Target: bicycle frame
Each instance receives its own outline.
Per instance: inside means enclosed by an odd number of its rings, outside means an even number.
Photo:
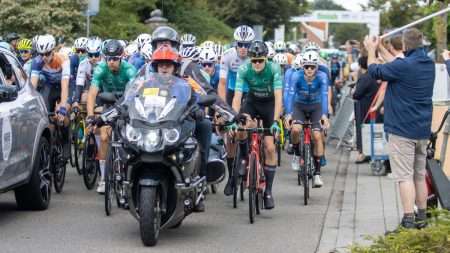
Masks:
[[[253,131],[251,135],[251,139],[250,150],[249,158],[251,155],[255,155],[256,159],[256,169],[257,167],[256,176],[257,174],[256,183],[256,189],[261,191],[265,189],[265,182],[261,182],[260,177],[261,169],[262,171],[261,164],[261,149],[264,144],[262,140],[261,133],[257,132],[258,131]],[[250,170],[248,170],[247,173],[246,187],[248,188],[250,184],[250,174],[249,176]]]

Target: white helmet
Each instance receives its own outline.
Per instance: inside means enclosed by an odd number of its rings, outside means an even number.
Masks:
[[[301,54],[297,54],[294,59],[293,64],[293,68],[296,69],[300,69],[302,66],[302,56]]]
[[[319,53],[315,51],[308,51],[304,53],[303,52],[302,59],[302,64],[303,66],[308,65],[312,65],[317,66],[319,63]]]
[[[88,38],[84,37],[79,37],[81,38],[77,38],[74,42],[74,48],[76,49],[80,49],[85,50],[88,42]]]
[[[180,39],[180,44],[183,46],[195,46],[196,42],[196,38],[193,34],[189,34],[183,34]]]
[[[274,45],[274,48],[276,52],[284,52],[286,49],[286,45],[284,41],[276,41]]]
[[[211,41],[207,40],[209,41],[205,41],[201,44],[201,48],[203,49],[208,48],[213,48],[215,44],[213,41]]]
[[[215,63],[217,60],[217,55],[213,48],[205,48],[201,50],[200,54],[199,59],[201,63]]]
[[[268,46],[267,49],[268,47],[268,52],[267,56],[269,59],[273,59],[276,54],[276,53],[272,46]]]
[[[124,50],[126,55],[129,56],[133,55],[139,51],[137,43],[130,43],[130,44],[126,46]]]
[[[217,45],[216,43],[213,47],[213,49],[217,57],[221,57],[223,53],[223,47],[222,45],[217,43]]]
[[[47,34],[38,37],[36,43],[36,49],[37,53],[41,54],[46,53],[51,51],[55,48],[56,44],[55,38],[51,35]]]
[[[273,62],[278,63],[280,65],[287,65],[288,63],[288,59],[286,55],[287,54],[281,53],[277,53],[273,58]]]
[[[255,38],[255,34],[252,28],[246,25],[242,25],[238,27],[237,27],[234,32],[234,37],[235,41],[240,42],[252,42]]]
[[[180,54],[182,58],[186,58],[190,59],[194,61],[198,61],[198,59],[200,55],[200,49],[197,47],[186,47],[188,48],[183,48]]]
[[[310,41],[303,47],[303,52],[314,51],[318,52],[320,49],[319,45],[317,43]]]
[[[88,40],[86,47],[87,52],[90,53],[97,53],[101,52],[102,44],[102,40],[98,37],[93,37]]]
[[[136,40],[138,48],[140,49],[141,48],[145,45],[143,44],[151,43],[152,39],[151,35],[146,33],[143,33],[139,35]]]
[[[140,51],[142,55],[143,55],[146,60],[150,61],[152,59],[152,55],[153,49],[151,43],[146,43],[148,44],[144,44]]]

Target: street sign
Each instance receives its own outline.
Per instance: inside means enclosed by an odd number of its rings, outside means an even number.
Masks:
[[[94,16],[98,14],[100,5],[100,0],[89,0],[87,8],[85,15],[86,16]]]

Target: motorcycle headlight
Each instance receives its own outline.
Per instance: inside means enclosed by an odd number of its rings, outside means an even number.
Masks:
[[[164,132],[164,137],[165,141],[169,144],[173,144],[177,142],[180,136],[180,133],[178,129],[174,128],[170,129],[165,129]]]
[[[160,130],[151,130],[145,135],[144,142],[144,149],[148,152],[154,151],[157,146],[159,145],[161,137],[160,134]]]
[[[139,130],[134,128],[128,124],[127,124],[125,129],[126,133],[126,138],[131,142],[137,142],[141,140],[142,138],[142,134]]]

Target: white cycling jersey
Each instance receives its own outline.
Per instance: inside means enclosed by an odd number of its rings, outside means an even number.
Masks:
[[[93,71],[93,67],[89,59],[85,59],[79,64],[78,71],[76,78],[76,85],[86,87],[86,85],[90,86],[89,85],[92,79]],[[97,62],[97,66],[99,62]]]
[[[233,90],[235,89],[236,79],[237,73],[240,66],[247,61],[248,57],[243,58],[239,57],[238,53],[235,47],[232,47],[224,52],[222,58],[221,57],[220,69],[220,73],[219,77],[222,78],[226,79],[227,85],[227,89]]]

